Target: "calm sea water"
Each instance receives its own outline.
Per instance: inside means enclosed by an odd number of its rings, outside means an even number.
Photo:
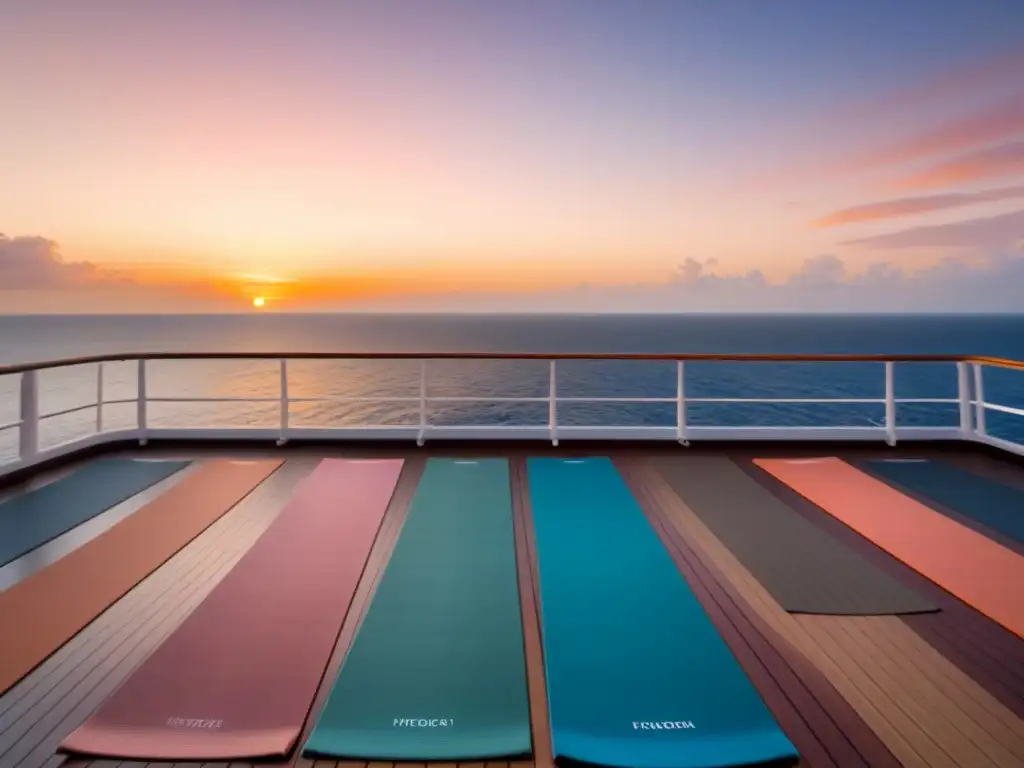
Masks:
[[[0,317],[0,364],[104,353],[170,351],[431,351],[974,354],[1024,359],[1024,316],[411,316],[270,315],[190,316]],[[334,402],[293,404],[290,422],[296,426],[417,423],[416,403],[343,401],[347,397],[416,397],[418,384],[417,363],[294,361],[289,366],[292,397],[330,397]],[[884,382],[881,364],[692,363],[687,366],[687,395],[698,397],[884,397]],[[147,381],[150,397],[276,397],[279,371],[273,361],[152,362]],[[427,384],[430,396],[547,396],[547,364],[498,362],[431,363]],[[672,363],[559,363],[559,395],[580,397],[675,396],[675,371]],[[882,405],[691,404],[687,416],[693,424],[866,425],[883,419]],[[278,418],[276,404],[153,403],[150,410],[151,426],[274,426]],[[432,424],[546,424],[546,404],[437,403],[429,409]],[[673,404],[565,404],[559,406],[559,421],[568,424],[668,425],[675,421]],[[96,402],[97,366],[79,366],[43,372],[40,383],[43,413]],[[903,364],[897,367],[897,397],[956,397],[956,373],[953,364]],[[40,436],[44,448],[95,430],[95,409],[44,420]],[[986,399],[1024,408],[1024,372],[987,370]],[[956,405],[900,405],[897,418],[901,425],[955,425]],[[106,400],[135,397],[135,364],[107,363],[103,373]],[[17,419],[17,376],[0,376],[0,426]],[[1024,441],[1024,419],[990,412],[989,426],[992,433]],[[105,406],[103,417],[107,429],[134,424],[133,404]],[[17,430],[0,431],[0,462],[14,456]]]

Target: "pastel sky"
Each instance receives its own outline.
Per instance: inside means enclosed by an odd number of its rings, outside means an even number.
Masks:
[[[453,311],[1024,310],[1024,2],[1020,0],[407,0],[176,0],[0,0],[0,312],[253,311],[252,298],[265,297],[264,311],[376,310]]]

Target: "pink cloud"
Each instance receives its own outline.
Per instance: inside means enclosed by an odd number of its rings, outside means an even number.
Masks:
[[[880,113],[913,110],[938,101],[947,101],[966,95],[973,95],[986,88],[1003,85],[1017,87],[1024,77],[1024,46],[997,53],[970,66],[951,70],[914,85],[894,90],[883,96],[852,108],[837,116],[845,120],[857,116],[878,119]]]
[[[0,234],[0,289],[40,289],[78,287],[100,283],[125,283],[126,279],[100,269],[90,262],[65,262],[61,256],[57,243],[46,238],[34,236],[10,237]]]
[[[869,153],[852,162],[853,165],[875,167],[903,163],[938,154],[964,150],[984,144],[1002,140],[1024,133],[1024,97],[1018,95],[1014,100],[995,105],[975,114],[958,119],[898,142],[880,151]],[[1020,75],[1024,79],[1024,70]]]
[[[895,248],[978,249],[998,250],[1016,247],[1024,237],[1024,209],[1010,213],[947,224],[915,227],[887,234],[844,241],[841,245],[878,248]],[[1020,293],[1024,298],[1024,289]]]
[[[1024,251],[1006,250],[972,262],[950,257],[923,269],[908,272],[892,262],[877,262],[861,273],[851,273],[843,260],[829,253],[807,258],[796,272],[781,282],[769,282],[759,269],[734,275],[716,273],[717,261],[687,258],[670,278],[660,283],[604,286],[581,284],[572,289],[540,291],[527,295],[513,296],[497,293],[454,294],[432,297],[431,310],[457,309],[467,312],[667,312],[937,312],[1024,312]],[[399,311],[411,308],[394,306]]]
[[[1018,47],[975,64],[890,93],[882,98],[855,105],[825,117],[823,123],[814,129],[814,141],[809,145],[817,152],[824,146],[828,136],[845,138],[846,143],[858,139],[863,132],[858,126],[869,122],[872,128],[900,114],[911,117],[925,112],[931,103],[960,104],[990,102],[987,106],[974,113],[949,120],[938,127],[931,127],[871,151],[844,151],[841,145],[834,145],[817,156],[793,157],[784,166],[756,173],[751,182],[756,189],[764,189],[790,183],[795,178],[833,179],[868,169],[908,162],[943,153],[963,151],[988,143],[1008,139],[1024,132],[1024,98],[1020,91],[1020,83],[1024,81],[1024,47]]]
[[[916,189],[931,189],[993,178],[1000,178],[1016,176],[1024,174],[1024,141],[1015,141],[975,151],[938,163],[927,169],[898,179],[891,184],[894,188],[911,190]]]
[[[850,207],[833,212],[810,223],[813,227],[823,228],[931,212],[981,203],[1020,198],[1024,198],[1024,186],[1015,186],[972,193],[954,193],[896,199]]]

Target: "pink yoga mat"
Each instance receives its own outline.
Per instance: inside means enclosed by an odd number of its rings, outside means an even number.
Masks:
[[[285,510],[191,615],[84,724],[63,740],[61,751],[101,757],[157,761],[280,758],[289,754],[299,737],[404,463],[402,459],[378,461],[324,460],[300,486]]]
[[[1020,590],[1024,580],[1024,558],[988,538],[933,510],[837,458],[815,459],[757,459],[754,463],[874,543],[965,602],[1020,636],[1024,636],[1024,602]]]

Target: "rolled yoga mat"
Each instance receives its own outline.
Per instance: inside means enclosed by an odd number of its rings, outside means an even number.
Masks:
[[[1024,490],[982,477],[960,468],[943,462],[923,460],[870,460],[862,463],[871,473],[928,499],[1019,542],[1024,542]]]
[[[283,463],[279,460],[237,461],[223,459],[206,462],[148,504],[52,564],[0,593],[0,628],[16,627],[18,631],[5,631],[0,662],[0,694],[6,691],[141,581],[209,527],[260,484]]]
[[[68,475],[39,488],[14,497],[0,504],[0,567],[87,521],[188,466],[189,461],[143,461],[121,458],[107,458],[93,461]]]
[[[610,460],[601,457],[582,460],[539,458],[527,462],[538,558],[542,632],[554,757],[609,766],[637,768],[697,768],[797,762],[798,754],[723,641]]]
[[[285,757],[297,742],[402,469],[401,458],[371,463],[326,459],[306,478],[282,513],[199,606],[96,712],[60,744],[63,752],[140,761],[226,761]]]
[[[500,458],[469,461],[430,459],[391,557],[362,624],[317,723],[303,750],[307,756],[387,762],[400,760],[462,762],[523,757],[532,753],[523,635],[518,590],[508,462]]]
[[[1014,585],[1024,584],[1024,558],[981,534],[901,493],[885,483],[834,457],[816,459],[756,459],[755,463],[829,514],[966,603],[1018,635],[1024,637],[1024,603]]]

